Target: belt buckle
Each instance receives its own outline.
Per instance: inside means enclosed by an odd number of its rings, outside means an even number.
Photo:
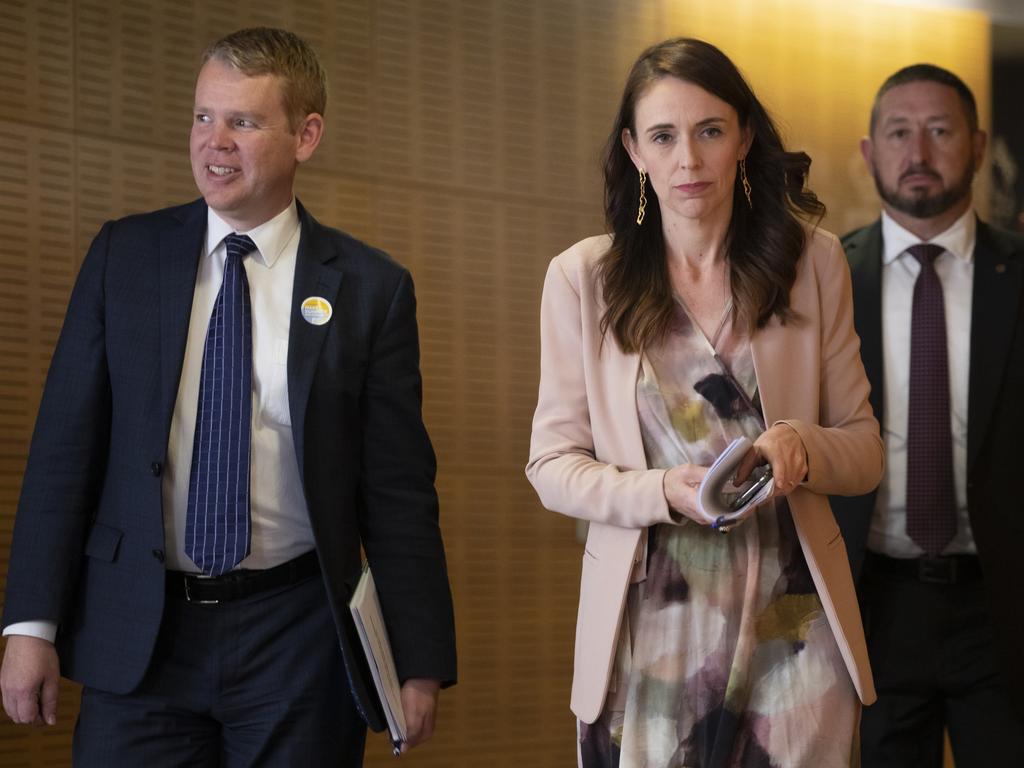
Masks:
[[[193,576],[184,575],[183,578],[184,582],[185,596],[188,603],[202,605],[215,605],[220,603],[218,599],[209,600],[193,599],[189,586],[189,578],[201,579],[206,578],[213,578],[205,575]]]
[[[947,557],[945,558],[919,558],[918,563],[918,580],[927,583],[949,585],[957,582],[957,562],[955,558]]]

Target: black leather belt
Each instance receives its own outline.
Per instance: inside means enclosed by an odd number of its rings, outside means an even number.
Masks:
[[[204,604],[213,604],[241,599],[257,593],[292,584],[317,574],[320,569],[316,551],[312,551],[272,568],[260,570],[239,569],[214,577],[169,570],[166,575],[166,594],[172,597],[183,598],[193,603]]]
[[[922,582],[947,585],[979,581],[983,578],[979,557],[968,554],[900,559],[891,557],[868,551],[865,556],[865,567],[875,572],[890,575],[904,579],[915,579]]]

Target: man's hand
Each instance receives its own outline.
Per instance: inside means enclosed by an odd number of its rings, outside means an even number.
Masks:
[[[410,678],[401,687],[401,701],[406,723],[406,740],[402,747],[403,753],[429,739],[433,735],[440,682],[436,680]]]
[[[7,645],[0,671],[0,683],[4,709],[13,722],[19,724],[40,724],[55,725],[59,684],[59,661],[54,645],[49,641],[30,636],[12,635],[7,637]]]

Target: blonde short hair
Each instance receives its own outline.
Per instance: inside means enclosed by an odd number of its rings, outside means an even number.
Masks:
[[[311,46],[300,37],[286,30],[266,27],[256,27],[236,31],[213,43],[205,52],[202,59],[203,65],[212,59],[231,66],[248,76],[275,75],[283,79],[284,107],[293,131],[298,129],[303,119],[310,113],[325,114],[327,91],[326,74]]]

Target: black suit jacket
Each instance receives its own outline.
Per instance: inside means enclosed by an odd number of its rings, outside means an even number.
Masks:
[[[1021,567],[1021,552],[1024,547],[1024,497],[1020,485],[1020,447],[1024,438],[1024,238],[977,222],[969,360],[952,361],[956,365],[969,365],[967,500],[972,529],[983,570],[986,591],[1003,663],[1019,705],[1024,706],[1024,663],[1018,647],[1024,636],[1024,611],[1021,606],[1024,571]],[[842,239],[852,271],[856,329],[861,339],[863,362],[872,387],[870,401],[880,422],[884,423],[884,387],[881,288],[882,233],[880,220],[869,226],[852,232]],[[860,573],[875,497],[874,493],[857,498],[832,498],[832,506],[845,539],[855,577]]]
[[[198,262],[206,229],[207,206],[199,202],[106,223],[90,247],[73,291],[40,406],[17,515],[7,585],[4,624],[43,619],[59,622],[57,644],[63,674],[95,688],[123,694],[138,685],[150,661],[163,612],[165,571],[161,476],[185,349]],[[327,592],[347,660],[353,652],[340,628],[360,566],[360,543],[372,565],[401,678],[424,677],[453,683],[456,674],[453,616],[434,487],[435,457],[421,418],[421,383],[414,293],[409,273],[386,255],[338,231],[322,226],[299,205],[301,229],[292,297],[287,374],[294,446]],[[323,296],[334,306],[331,320],[320,327],[305,322],[299,311],[303,298]]]

